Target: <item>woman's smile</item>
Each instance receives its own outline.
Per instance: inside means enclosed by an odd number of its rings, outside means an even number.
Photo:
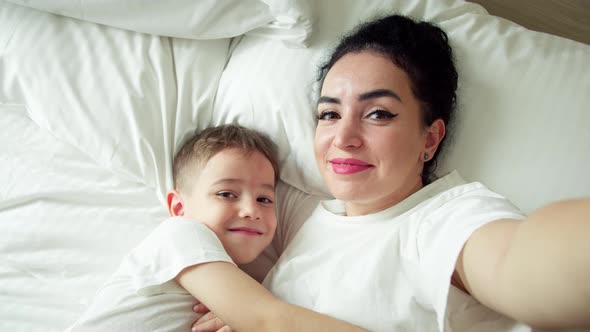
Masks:
[[[364,171],[374,167],[375,166],[361,160],[349,158],[335,158],[329,161],[333,170],[336,174],[340,174],[344,175],[348,174],[352,174]]]

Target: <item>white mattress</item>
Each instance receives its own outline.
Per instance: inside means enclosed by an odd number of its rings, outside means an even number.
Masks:
[[[109,21],[107,16],[82,16],[83,20],[50,14],[0,1],[0,331],[62,331],[80,315],[101,283],[108,277],[126,252],[167,216],[162,197],[171,184],[170,161],[181,140],[194,130],[234,121],[266,131],[279,144],[283,180],[307,192],[325,194],[311,151],[313,135],[313,82],[316,66],[341,33],[377,12],[399,12],[434,20],[447,30],[455,47],[460,75],[460,112],[455,139],[440,171],[458,169],[468,180],[480,180],[511,199],[527,213],[551,200],[590,195],[590,174],[585,170],[590,162],[589,100],[590,82],[590,46],[527,30],[510,22],[487,15],[481,7],[456,0],[374,1],[370,2],[326,0],[311,7],[310,2],[292,0],[284,4],[306,4],[296,9],[279,7],[277,1],[265,1],[276,19],[267,26],[239,26],[223,35],[200,34],[174,35],[184,22],[172,11],[167,25],[141,25],[143,12],[134,20]],[[301,26],[291,35],[284,22],[296,22],[311,11],[314,29],[307,40]],[[20,1],[32,6],[43,1]],[[62,8],[61,14],[77,15]]]

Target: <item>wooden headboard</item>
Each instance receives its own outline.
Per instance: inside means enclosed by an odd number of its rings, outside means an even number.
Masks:
[[[468,0],[468,1],[480,4],[491,14],[497,16],[502,17],[519,24],[529,29],[549,33],[585,43],[590,45],[590,0]]]

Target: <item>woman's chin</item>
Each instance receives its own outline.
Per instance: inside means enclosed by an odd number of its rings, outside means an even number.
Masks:
[[[344,201],[357,201],[361,200],[362,201],[368,198],[366,193],[367,189],[364,185],[344,184],[343,185],[329,186],[328,187],[331,193],[336,199]]]

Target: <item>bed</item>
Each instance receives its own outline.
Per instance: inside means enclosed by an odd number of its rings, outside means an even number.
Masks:
[[[125,254],[166,217],[163,196],[171,186],[171,157],[188,134],[212,125],[235,122],[267,132],[278,145],[283,181],[311,194],[327,195],[313,158],[314,102],[316,67],[339,36],[359,22],[377,15],[396,12],[434,21],[447,31],[455,51],[460,76],[458,118],[447,154],[438,167],[438,175],[456,169],[468,180],[478,180],[504,195],[527,213],[553,200],[590,196],[590,109],[590,46],[580,41],[528,29],[512,21],[488,14],[481,4],[456,0],[362,0],[272,0],[174,1],[162,4],[156,1],[64,1],[18,0],[0,2],[0,331],[61,331],[74,322]],[[510,331],[530,331],[521,324]]]

